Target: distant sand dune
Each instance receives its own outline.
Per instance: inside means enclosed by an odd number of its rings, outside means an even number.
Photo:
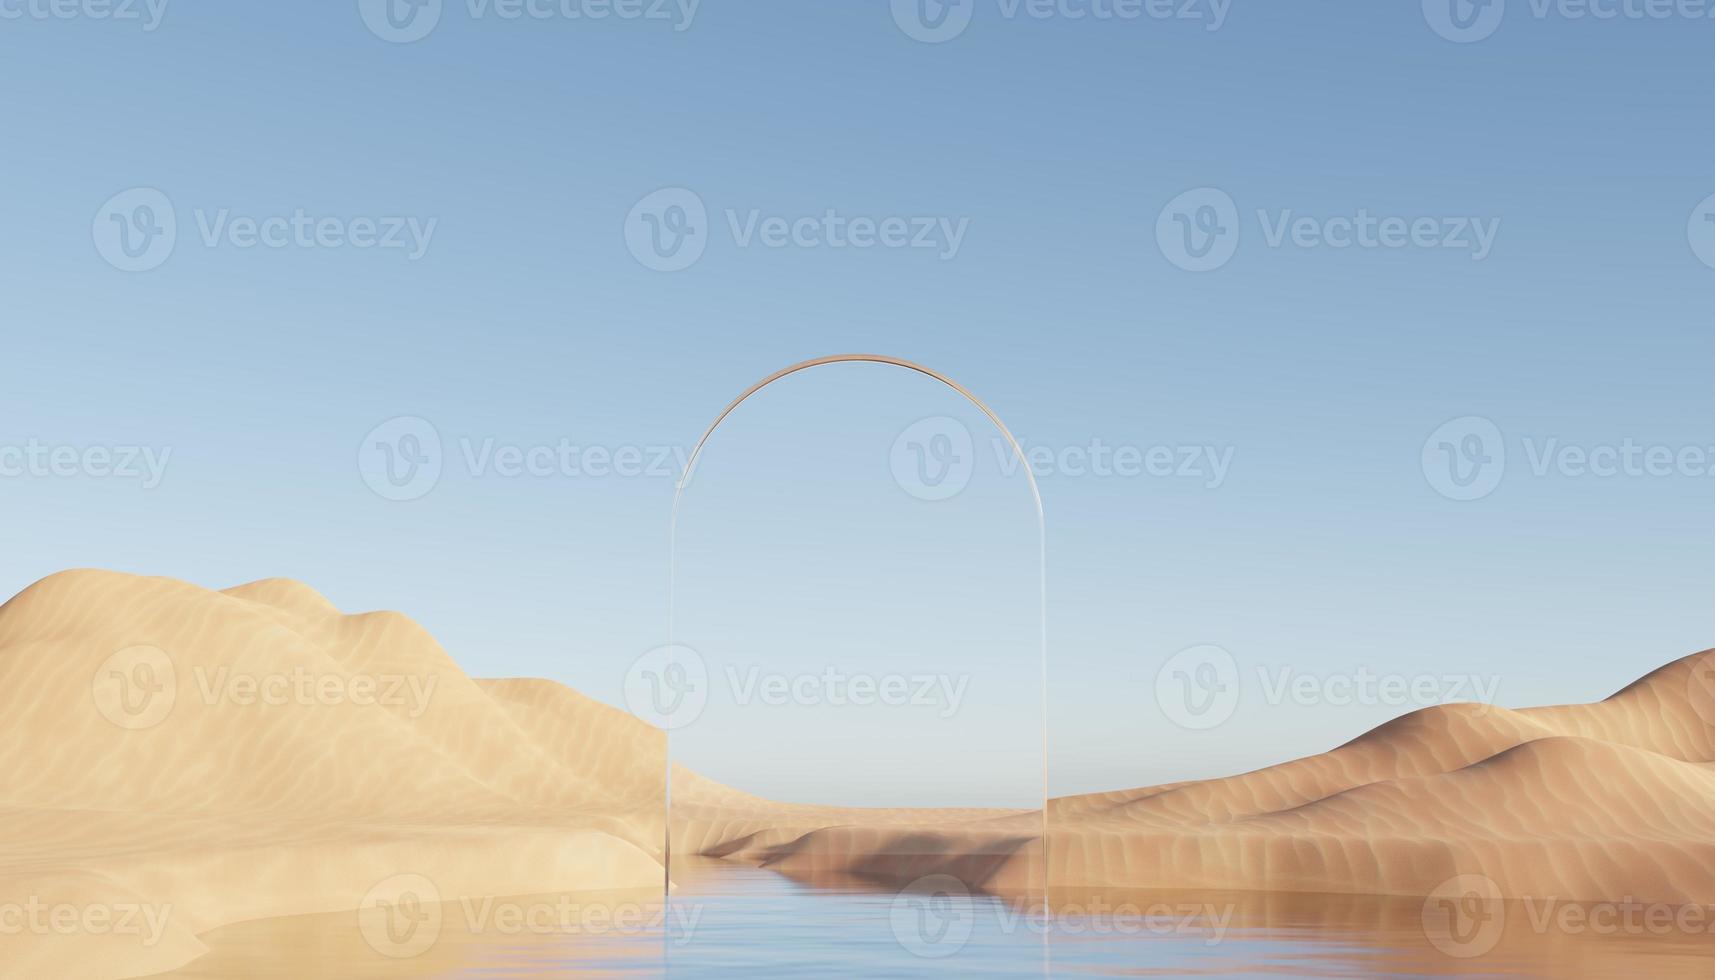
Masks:
[[[248,920],[358,910],[386,880],[423,875],[444,898],[657,888],[663,877],[665,739],[631,716],[546,680],[471,680],[419,625],[395,612],[345,616],[310,587],[277,578],[218,592],[167,579],[78,570],[44,578],[0,610],[0,907],[132,908],[157,914],[147,938],[98,928],[0,930],[0,976],[145,976],[201,957],[210,932]],[[1329,752],[1238,776],[1057,799],[1049,803],[1048,871],[1056,888],[1247,890],[1424,896],[1456,874],[1485,874],[1505,897],[1715,903],[1715,652],[1666,665],[1598,704],[1522,710],[1451,704],[1402,716]],[[1041,810],[836,808],[771,802],[675,769],[672,853],[714,856],[809,878],[899,881],[941,872],[1001,893],[1042,885]]]

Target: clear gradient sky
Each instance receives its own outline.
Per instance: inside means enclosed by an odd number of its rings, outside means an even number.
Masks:
[[[398,608],[427,625],[472,675],[546,675],[620,705],[631,661],[665,639],[669,480],[647,457],[689,445],[728,399],[768,372],[811,356],[856,350],[890,353],[941,368],[987,399],[1028,446],[1230,451],[1222,478],[1044,472],[1050,560],[1052,787],[1058,794],[1224,774],[1326,749],[1412,706],[1339,702],[1338,678],[1475,676],[1510,706],[1599,698],[1663,662],[1715,644],[1715,476],[1682,448],[1715,446],[1709,382],[1715,278],[1715,131],[1708,126],[1715,19],[1587,16],[1525,0],[1452,12],[1414,4],[1192,3],[1193,20],[1156,18],[1154,6],[1068,5],[730,2],[660,7],[669,18],[566,16],[603,8],[446,1],[421,39],[405,42],[378,5],[169,2],[158,21],[108,19],[0,2],[0,175],[0,365],[0,593],[77,565],[174,576],[217,588],[271,575],[304,579],[346,609]],[[1021,477],[996,464],[985,420],[928,381],[880,367],[840,367],[783,383],[727,421],[686,501],[683,640],[706,647],[714,678],[727,662],[968,676],[969,699],[949,724],[917,711],[711,710],[677,738],[689,761],[745,788],[851,802],[1026,802],[1040,768],[1034,671],[1034,518]],[[920,418],[959,418],[979,463],[968,490],[938,503],[911,496],[889,464],[897,436]],[[440,480],[408,501],[373,492],[375,427],[400,416],[428,420],[442,444]],[[1170,657],[1203,643],[1229,651],[1240,696],[1222,725],[1175,722]],[[499,476],[497,449],[561,444],[643,454],[641,475]],[[169,452],[159,480],[54,471],[58,446]],[[1282,670],[1316,679],[1310,699],[1268,694]],[[1625,459],[1600,477],[1560,450]],[[280,247],[245,244],[273,217]],[[1650,446],[1674,458],[1652,476]]]

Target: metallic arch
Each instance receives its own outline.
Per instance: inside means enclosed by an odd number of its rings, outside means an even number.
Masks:
[[[749,387],[725,407],[706,428],[688,456],[684,471],[675,487],[669,532],[668,646],[674,643],[677,522],[681,500],[704,446],[727,417],[754,394],[785,377],[825,365],[843,363],[870,363],[894,366],[924,375],[954,390],[984,414],[1007,441],[1018,461],[1029,485],[1038,520],[1040,567],[1039,632],[1042,726],[1042,818],[1041,847],[1043,902],[1047,909],[1050,868],[1048,850],[1048,726],[1047,703],[1048,657],[1046,605],[1047,569],[1045,513],[1037,481],[1022,448],[1005,423],[982,399],[948,376],[926,366],[900,358],[875,354],[838,354],[803,361],[774,372]],[[667,730],[666,820],[663,859],[667,888],[671,883],[671,732]]]

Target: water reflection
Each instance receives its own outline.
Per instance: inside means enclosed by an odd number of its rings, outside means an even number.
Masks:
[[[913,976],[1244,976],[1701,977],[1715,975],[1715,943],[1703,914],[1672,916],[1656,910],[1537,902],[1427,908],[1422,898],[1056,889],[1049,898],[1056,915],[1044,918],[1038,898],[962,892],[957,883],[931,881],[903,891],[847,877],[786,875],[703,858],[675,863],[680,885],[668,904],[653,894],[586,894],[442,903],[430,944],[408,927],[430,921],[421,910],[380,932],[353,913],[302,916],[232,925],[206,934],[210,954],[168,977],[484,978],[564,976],[796,977],[815,974]]]

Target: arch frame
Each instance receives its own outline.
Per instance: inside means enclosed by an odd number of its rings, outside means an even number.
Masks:
[[[675,486],[669,526],[668,614],[667,645],[673,646],[676,617],[677,525],[681,501],[703,449],[725,420],[749,398],[786,377],[831,364],[866,363],[897,367],[925,376],[953,390],[984,414],[1006,440],[1026,477],[1037,517],[1039,554],[1039,609],[1040,705],[1042,717],[1042,818],[1040,831],[1043,904],[1045,915],[1049,907],[1050,868],[1049,864],[1048,717],[1047,559],[1046,519],[1040,488],[1021,444],[997,413],[976,394],[946,374],[916,362],[883,354],[848,353],[824,356],[792,364],[757,381],[726,405],[706,428],[687,457],[683,472]],[[665,816],[663,852],[664,890],[671,893],[672,790],[672,730],[666,730]]]

